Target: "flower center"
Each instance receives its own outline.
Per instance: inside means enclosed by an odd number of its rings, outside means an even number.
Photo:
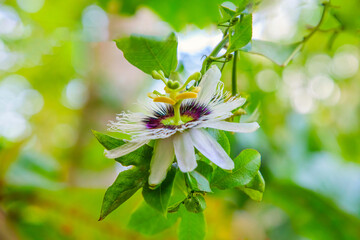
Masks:
[[[184,84],[180,84],[180,77],[175,74],[168,79],[165,78],[164,74],[161,70],[157,71],[152,71],[152,75],[154,79],[158,79],[163,81],[165,85],[165,94],[160,93],[157,91],[153,91],[152,93],[148,93],[148,97],[152,98],[154,102],[158,102],[167,104],[172,105],[174,117],[170,120],[166,120],[167,124],[163,124],[168,126],[170,125],[177,126],[181,125],[189,121],[191,121],[194,119],[182,118],[180,109],[182,101],[186,99],[193,99],[197,98],[200,88],[193,85],[188,89],[188,85],[192,80],[198,81],[202,75],[198,72],[193,74],[186,80]]]
[[[175,116],[169,117],[162,120],[161,119],[161,123],[165,126],[175,126],[187,123],[187,122],[195,120],[194,119],[194,118],[190,116],[186,115],[181,115],[180,117],[181,121],[180,123],[176,123]]]

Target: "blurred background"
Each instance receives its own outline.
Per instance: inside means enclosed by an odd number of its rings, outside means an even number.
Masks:
[[[131,213],[142,201],[140,191],[102,222],[97,221],[105,189],[114,181],[121,167],[103,156],[103,148],[92,135],[91,130],[106,131],[107,121],[115,119],[115,114],[125,110],[139,111],[137,102],[145,99],[147,92],[157,87],[157,82],[127,62],[112,40],[133,33],[164,36],[175,30],[179,39],[178,57],[185,74],[200,70],[203,57],[221,40],[222,34],[216,27],[219,0],[202,1],[198,0],[167,1],[151,0],[0,0],[0,240],[88,239],[176,239],[176,226],[154,236],[144,236],[126,228]],[[241,239],[255,240],[360,239],[360,101],[359,66],[360,4],[358,0],[335,1],[322,26],[288,66],[280,67],[264,57],[241,52],[238,62],[238,88],[248,99],[247,118],[259,121],[261,127],[257,132],[249,134],[228,134],[232,145],[232,158],[245,148],[256,148],[262,155],[262,171],[267,185],[263,201],[255,202],[239,191],[216,192],[206,196],[208,207],[205,211],[208,232],[206,239],[222,240]],[[287,44],[299,41],[318,23],[323,9],[317,0],[265,0],[258,5],[254,14],[253,38]],[[226,64],[222,79],[230,90],[231,64]]]

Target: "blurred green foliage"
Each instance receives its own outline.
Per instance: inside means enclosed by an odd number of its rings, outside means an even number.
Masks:
[[[141,192],[137,193],[103,222],[98,222],[99,209],[106,187],[115,180],[117,164],[103,157],[103,150],[92,136],[90,129],[105,130],[107,121],[122,110],[131,108],[139,95],[145,93],[151,82],[145,75],[126,64],[111,37],[151,29],[157,34],[165,29],[159,25],[146,25],[147,19],[141,19],[137,14],[154,14],[167,23],[167,34],[174,30],[189,33],[185,28],[191,24],[202,28],[216,23],[219,18],[217,5],[223,1],[122,1],[118,0],[100,1],[43,1],[7,0],[0,2],[0,218],[0,239],[176,239],[176,226],[151,237],[158,229],[148,227],[153,218],[149,209],[149,219],[130,219],[131,213],[141,204]],[[260,121],[261,129],[256,133],[247,135],[227,134],[230,140],[232,158],[245,148],[256,148],[262,155],[262,172],[267,184],[262,203],[254,202],[239,190],[217,191],[206,196],[208,206],[204,213],[207,223],[207,239],[360,239],[360,166],[360,140],[359,57],[360,3],[355,0],[344,1],[333,0],[324,25],[311,37],[287,67],[281,67],[262,57],[240,52],[238,62],[238,87],[243,96],[248,96],[247,114],[244,119]],[[255,20],[262,23],[264,40],[290,46],[302,40],[318,22],[322,11],[319,1],[298,1],[292,7],[282,1],[266,1],[254,7]],[[284,26],[278,22],[271,24],[280,12],[267,16],[266,12],[282,3],[281,14],[286,8],[299,10],[293,23],[285,26],[290,30],[286,36],[277,35]],[[231,64],[225,64],[222,80],[230,91]],[[191,227],[191,223],[177,219],[175,224],[186,228]],[[203,221],[199,215],[191,221]]]

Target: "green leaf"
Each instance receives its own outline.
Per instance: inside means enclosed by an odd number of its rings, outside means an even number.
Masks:
[[[246,51],[250,53],[258,54],[266,57],[277,64],[281,66],[286,66],[299,50],[302,48],[303,44],[300,42],[295,43],[287,45],[283,45],[276,43],[266,41],[256,40],[252,40],[251,44],[245,48],[241,49],[242,51]]]
[[[207,132],[220,144],[227,154],[230,154],[230,143],[228,138],[224,132],[220,130],[209,128],[208,127]]]
[[[132,35],[129,37],[116,40],[115,41],[118,48],[123,51],[125,58],[132,64],[144,72],[150,75],[153,70],[162,70],[167,78],[170,74],[170,73],[176,69],[177,65],[177,46],[178,44],[176,35],[172,33],[164,40],[157,37],[141,35]]]
[[[351,240],[360,239],[360,221],[358,217],[350,214],[342,209],[330,199],[318,193],[302,187],[293,183],[275,179],[275,180],[270,183],[265,196],[266,202],[279,207],[286,212],[290,219],[295,231],[308,239],[316,239],[337,240],[342,239]]]
[[[144,186],[147,181],[149,173],[149,169],[150,161],[152,154],[152,148],[146,145],[144,145],[138,149],[122,157],[115,159],[123,165],[128,166],[132,165],[132,168],[119,173],[118,177],[115,181],[107,190],[104,197],[99,221],[103,219],[110,213],[131,197],[137,190]],[[98,140],[106,149],[110,150],[125,144],[125,142],[119,139],[100,133],[94,130],[93,133]]]
[[[145,203],[142,203],[135,211],[131,216],[128,226],[131,229],[146,235],[153,235],[158,233],[174,225],[179,215],[176,213],[169,213],[166,217],[160,213],[156,210]]]
[[[238,188],[245,193],[252,199],[256,201],[261,201],[263,196],[263,192],[265,191],[265,182],[263,176],[262,176],[260,171],[258,171],[256,175],[254,177],[249,183],[244,186],[239,186]]]
[[[337,18],[330,12],[328,12],[325,16],[323,21],[320,27],[321,30],[326,31],[337,29],[341,28],[341,24]]]
[[[212,185],[220,189],[223,189],[236,187],[248,184],[253,178],[258,171],[260,167],[261,161],[261,157],[259,153],[255,150],[251,149],[245,149],[234,159],[235,167],[231,172],[223,170],[220,168],[216,168],[214,172]]]
[[[143,191],[142,192],[144,199],[148,205],[149,204],[152,207],[160,212],[165,215],[166,214],[170,198],[172,192],[173,184],[176,172],[176,170],[173,166],[168,173],[166,178],[156,189],[152,190],[149,187],[148,183],[143,187]]]
[[[173,213],[178,211],[180,207],[183,202],[183,201],[179,202],[178,202],[170,206],[169,206],[167,211],[170,213]]]
[[[237,4],[236,13],[238,14],[242,13],[247,7],[248,6],[254,4],[254,0],[240,0],[236,2],[238,3]]]
[[[173,189],[169,202],[168,212],[176,212],[181,203],[186,199],[188,194],[187,191],[187,187],[185,183],[185,180],[183,172],[177,171],[175,177],[173,185]]]
[[[56,161],[52,158],[46,155],[31,151],[32,150],[23,150],[21,154],[18,157],[14,156],[15,161],[10,165],[8,170],[4,173],[5,177],[6,184],[11,185],[20,186],[30,188],[55,189],[60,187],[59,177],[60,175],[60,167]],[[0,159],[0,167],[3,163],[4,159]],[[0,182],[4,179],[0,178]]]
[[[110,150],[122,145],[125,143],[123,140],[115,138],[105,134],[103,134],[94,130],[92,130],[92,131],[94,135],[100,143],[101,144],[108,150]]]
[[[220,18],[218,22],[220,24],[224,23],[232,19],[232,18],[236,16],[236,12],[228,8],[223,6],[219,6],[220,14]]]
[[[179,240],[201,240],[205,238],[206,230],[206,226],[204,214],[202,212],[198,213],[194,213],[190,212],[183,208],[181,208],[179,212],[180,212],[181,216],[181,223],[180,221],[178,236]]]
[[[118,177],[115,181],[107,190],[104,197],[99,220],[103,219],[127,200],[139,189],[146,183],[148,175],[148,170],[143,168],[134,167],[130,169],[119,173]]]
[[[218,15],[218,5],[224,1],[214,0],[180,0],[170,0],[162,1],[160,5],[158,0],[149,0],[143,2],[147,5],[157,13],[160,17],[160,18],[168,23],[177,31],[181,30],[189,24],[193,24],[199,27],[199,28],[203,28],[208,25],[217,21]]]
[[[192,190],[197,191],[208,192],[212,192],[209,182],[205,177],[198,172],[196,171],[194,171],[189,173],[190,177],[190,179],[189,183]]]
[[[241,22],[239,22],[234,26],[230,28],[229,35],[229,46],[226,53],[230,53],[240,49],[250,42],[251,41],[252,33],[252,15],[250,14],[248,15],[244,15],[244,16]]]
[[[135,165],[142,166],[147,166],[150,164],[150,160],[152,155],[152,149],[149,145],[145,145],[140,148],[126,155],[119,158],[116,158],[115,160],[125,166]],[[93,130],[93,133],[99,142],[108,150],[110,150],[125,144],[124,140],[118,139],[113,137]]]

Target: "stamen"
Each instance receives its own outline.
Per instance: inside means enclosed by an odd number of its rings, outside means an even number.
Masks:
[[[157,97],[152,100],[155,102],[160,102],[169,104],[173,105],[177,103],[172,99],[168,97],[166,97],[160,96],[162,97]]]
[[[178,95],[176,97],[177,100],[188,99],[193,98],[197,98],[197,93],[191,92],[183,92],[185,93],[181,93]]]

